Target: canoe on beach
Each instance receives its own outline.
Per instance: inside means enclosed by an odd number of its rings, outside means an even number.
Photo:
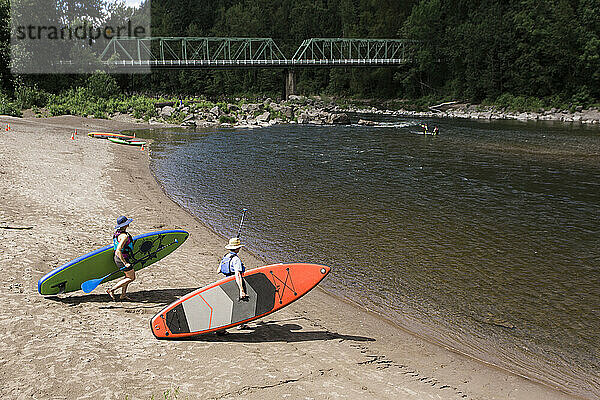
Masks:
[[[88,136],[95,138],[99,138],[104,139],[112,138],[131,139],[135,139],[135,136],[128,135],[115,133],[103,132],[90,132],[89,131]]]
[[[146,144],[146,142],[144,141],[115,138],[109,137],[108,140],[115,143],[128,145],[137,146],[141,146]]]

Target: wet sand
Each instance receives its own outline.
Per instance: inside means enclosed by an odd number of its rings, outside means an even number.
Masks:
[[[0,397],[11,399],[141,399],[162,398],[193,399],[516,399],[564,399],[573,398],[556,390],[454,352],[410,334],[378,316],[317,289],[286,308],[250,324],[249,330],[232,330],[223,337],[211,335],[183,341],[157,341],[149,330],[149,319],[165,305],[192,290],[219,279],[214,270],[227,242],[166,197],[149,170],[148,151],[87,137],[88,131],[136,128],[135,124],[67,116],[44,119],[0,117],[0,286],[4,294],[0,314]],[[115,220],[120,214],[135,218],[129,230],[134,235],[155,230],[180,228],[191,232],[188,241],[168,257],[138,273],[138,278],[130,287],[131,302],[113,302],[105,292],[106,283],[87,295],[80,291],[45,299],[37,293],[37,280],[46,273],[72,259],[109,243]],[[241,256],[248,267],[263,266],[263,262],[243,250]],[[74,141],[69,138],[76,128],[79,132]],[[12,130],[3,130],[8,122]],[[311,260],[280,260],[286,262]]]

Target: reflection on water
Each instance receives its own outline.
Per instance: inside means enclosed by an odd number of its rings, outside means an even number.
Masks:
[[[432,121],[442,129],[438,137],[418,135],[418,121],[396,120],[377,127],[349,126],[281,126],[252,130],[224,130],[209,132],[153,132],[152,168],[171,196],[227,237],[236,233],[241,208],[250,208],[242,236],[251,249],[270,262],[316,262],[334,267],[325,285],[330,290],[385,315],[407,328],[464,352],[588,397],[600,396],[600,321],[600,248],[598,239],[600,207],[600,133],[590,129],[568,129],[550,125]]]

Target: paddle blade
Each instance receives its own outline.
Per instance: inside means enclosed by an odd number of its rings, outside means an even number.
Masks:
[[[81,286],[82,290],[86,293],[90,293],[91,292],[103,281],[104,277],[102,278],[93,279],[83,282]]]

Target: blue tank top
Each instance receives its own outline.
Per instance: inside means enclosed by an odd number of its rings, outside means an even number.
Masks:
[[[116,252],[119,243],[118,238],[120,234],[124,233],[128,236],[127,237],[123,246],[122,251],[123,256],[125,260],[128,260],[133,252],[133,240],[130,234],[126,232],[124,232],[116,231],[113,235],[113,247]]]

